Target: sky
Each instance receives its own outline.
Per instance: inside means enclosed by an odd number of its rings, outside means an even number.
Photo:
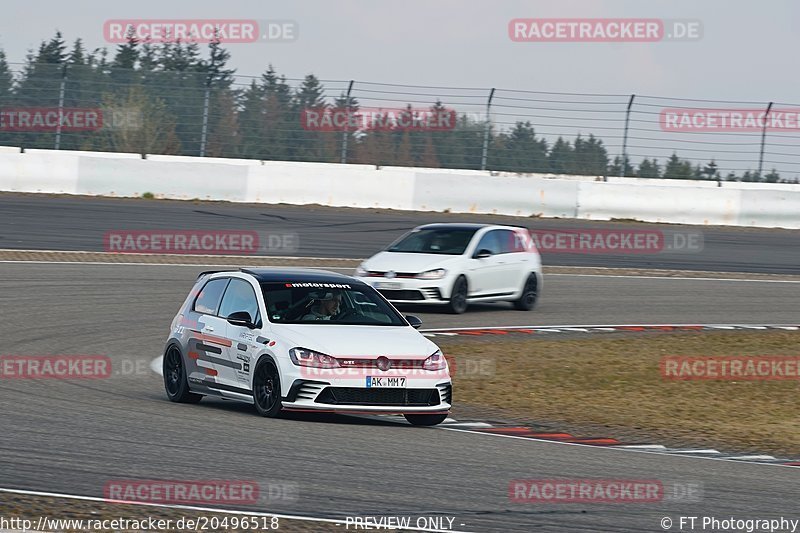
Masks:
[[[89,48],[116,46],[104,40],[103,23],[110,19],[244,19],[293,21],[299,30],[295,41],[228,44],[232,65],[240,75],[260,75],[270,63],[290,79],[313,73],[323,80],[351,80],[431,86],[515,89],[519,90],[620,95],[622,109],[629,94],[752,102],[759,107],[770,101],[800,104],[800,69],[795,68],[792,56],[800,47],[800,4],[795,0],[750,1],[738,0],[582,0],[578,1],[462,0],[316,0],[272,1],[138,0],[134,2],[3,0],[0,22],[0,45],[11,62],[23,62],[25,54],[60,29],[68,43],[80,36]],[[509,21],[519,18],[633,18],[695,20],[702,25],[702,38],[688,41],[635,42],[514,42],[509,35]]]

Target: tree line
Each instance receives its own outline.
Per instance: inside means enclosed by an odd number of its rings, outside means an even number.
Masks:
[[[348,163],[466,169],[481,169],[486,123],[461,114],[449,130],[424,130],[403,127],[369,128],[349,132],[313,130],[302,125],[304,109],[330,109],[358,113],[362,107],[357,98],[349,98],[343,93],[329,102],[322,82],[310,73],[295,88],[271,66],[246,85],[235,84],[235,70],[229,67],[230,53],[218,42],[210,42],[204,52],[197,43],[168,42],[162,43],[139,42],[131,37],[111,54],[105,48],[88,51],[80,38],[68,46],[60,32],[28,54],[22,68],[15,77],[4,52],[0,49],[0,111],[35,108],[97,108],[103,110],[102,128],[83,130],[62,128],[61,134],[51,128],[31,130],[0,127],[0,145],[48,149],[87,150],[294,161],[341,162],[345,134],[348,141],[344,156]],[[763,181],[782,181],[775,169],[763,176],[753,172],[721,174],[714,160],[701,166],[673,155],[662,163],[647,157],[636,165],[617,156],[612,161],[602,140],[591,134],[568,139],[560,137],[549,146],[529,122],[518,121],[505,132],[490,125],[486,167],[492,171],[657,178]],[[447,106],[438,100],[429,107],[431,113],[448,112]]]

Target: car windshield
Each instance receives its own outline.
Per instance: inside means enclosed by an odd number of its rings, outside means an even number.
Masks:
[[[465,251],[477,229],[432,228],[415,230],[407,234],[391,245],[386,251],[393,252],[438,254],[447,255],[461,255]]]
[[[373,289],[366,285],[318,282],[281,282],[261,284],[270,322],[288,324],[321,324],[407,326],[405,319]]]

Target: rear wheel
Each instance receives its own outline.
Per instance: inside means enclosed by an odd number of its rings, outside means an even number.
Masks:
[[[166,392],[169,399],[174,402],[181,403],[197,403],[202,399],[202,395],[192,393],[189,388],[185,368],[180,350],[174,345],[169,347],[163,359],[163,374]]]
[[[258,413],[262,416],[273,418],[279,416],[282,408],[280,379],[278,371],[274,364],[271,360],[267,359],[261,361],[255,370],[253,382],[253,388],[254,404]]]
[[[538,282],[535,274],[530,274],[526,281],[520,298],[513,302],[516,309],[527,311],[534,308],[538,298]]]
[[[454,314],[461,314],[465,312],[467,308],[467,302],[468,286],[466,278],[462,275],[457,278],[453,286],[448,305],[448,310]]]
[[[432,426],[442,423],[447,417],[447,413],[443,414],[405,414],[404,416],[409,423],[415,426]]]

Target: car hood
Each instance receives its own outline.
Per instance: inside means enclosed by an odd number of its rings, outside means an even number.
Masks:
[[[438,268],[445,268],[458,261],[462,256],[435,254],[392,252],[382,251],[365,261],[361,266],[367,270],[378,271],[387,271],[392,270],[396,272],[419,273]]]
[[[364,326],[321,324],[281,324],[280,334],[297,347],[301,347],[337,357],[358,356],[368,358],[372,356],[376,358],[380,356],[427,357],[434,353],[439,347],[410,327],[390,326]]]

